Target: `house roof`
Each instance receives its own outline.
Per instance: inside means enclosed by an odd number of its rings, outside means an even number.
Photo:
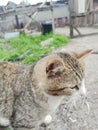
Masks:
[[[55,18],[59,18],[68,17],[69,15],[68,6],[64,5],[62,6],[57,6],[53,8],[53,17]],[[50,21],[52,17],[52,13],[51,10],[45,10],[43,11],[39,11],[39,12],[35,18],[35,20],[42,22],[45,21]]]
[[[8,1],[7,5],[6,6],[12,5],[16,5],[17,7],[17,4],[11,1]]]

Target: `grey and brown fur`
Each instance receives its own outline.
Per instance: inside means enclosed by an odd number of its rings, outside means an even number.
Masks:
[[[84,67],[80,59],[92,51],[90,49],[79,54],[75,53],[70,54],[66,53],[55,53],[50,55],[43,58],[34,65],[26,66],[25,67],[15,64],[7,62],[0,61],[0,126],[4,127],[8,126],[12,126],[14,130],[15,129],[17,128],[28,129],[33,129],[36,125],[37,124],[46,123],[46,124],[50,123],[52,119],[51,115],[60,104],[60,103],[64,97],[64,96],[68,96],[72,95],[77,92],[84,93],[85,93],[84,80]]]

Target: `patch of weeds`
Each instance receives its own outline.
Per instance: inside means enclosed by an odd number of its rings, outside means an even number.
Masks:
[[[5,42],[10,45],[8,46],[11,46],[4,49],[3,47],[4,45],[6,43],[4,43],[0,44],[0,59],[4,60],[15,59],[19,58],[23,60],[21,61],[26,64],[27,64],[38,61],[40,58],[47,54],[51,52],[53,48],[56,49],[67,44],[68,42],[68,38],[64,36],[58,35],[59,34],[53,35],[51,32],[50,34],[37,36],[33,36],[24,34],[20,34],[18,37],[12,38]],[[42,47],[40,43],[50,38],[54,38],[53,39],[47,46]],[[3,44],[3,46],[1,45]]]

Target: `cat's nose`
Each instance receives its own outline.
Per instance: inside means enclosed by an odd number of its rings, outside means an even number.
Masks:
[[[85,87],[84,81],[83,81],[80,88],[79,92],[81,96],[86,96],[87,95],[87,91]]]
[[[87,91],[85,87],[84,85],[83,88],[82,86],[79,92],[81,96],[86,96],[87,95]]]

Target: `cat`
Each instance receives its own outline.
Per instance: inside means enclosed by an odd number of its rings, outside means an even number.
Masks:
[[[17,130],[21,128],[21,129],[32,130],[35,128],[36,124],[47,124],[51,123],[52,119],[52,114],[57,108],[58,107],[65,96],[71,96],[75,94],[75,93],[84,94],[85,96],[86,92],[84,81],[84,64],[83,66],[82,60],[87,54],[91,53],[92,50],[87,50],[80,53],[67,53],[59,52],[51,54],[43,58],[36,63],[32,65],[25,66],[12,63],[3,61],[0,61],[0,126],[3,128],[8,127],[12,127],[12,129]]]

